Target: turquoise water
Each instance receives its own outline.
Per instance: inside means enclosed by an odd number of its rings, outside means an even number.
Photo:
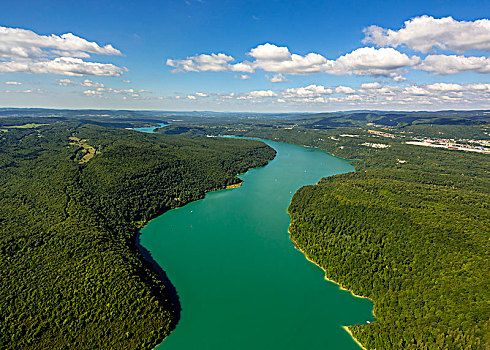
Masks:
[[[176,288],[182,307],[181,318],[176,328],[157,349],[195,350],[205,349],[360,349],[341,326],[374,321],[370,300],[355,297],[349,292],[341,290],[336,284],[326,281],[322,270],[307,260],[289,239],[288,230],[290,219],[286,211],[294,192],[303,185],[316,183],[321,177],[353,171],[353,166],[347,161],[331,156],[320,150],[271,141],[264,141],[277,151],[277,156],[266,167],[253,169],[242,175],[243,185],[238,188],[208,193],[204,199],[170,211],[153,220],[142,229],[141,244],[148,249]]]
[[[154,130],[157,128],[161,128],[168,125],[169,124],[163,123],[158,123],[160,124],[156,127],[152,126],[153,127],[145,127],[130,129],[132,130],[147,133],[154,133]]]

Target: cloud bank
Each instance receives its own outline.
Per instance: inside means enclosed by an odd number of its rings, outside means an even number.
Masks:
[[[92,54],[99,55],[121,55],[120,51],[109,45],[102,46],[94,42],[90,42],[71,33],[56,35],[39,35],[32,31],[24,29],[4,27],[0,27],[0,72],[18,72],[38,74],[55,74],[71,76],[121,76],[126,69],[111,64],[85,61],[83,59],[90,58]]]
[[[329,59],[318,53],[312,52],[305,54],[292,53],[288,47],[267,43],[258,45],[245,54],[251,59],[235,63],[235,57],[221,53],[202,54],[180,59],[167,59],[167,65],[175,68],[172,72],[201,72],[206,71],[225,72],[229,71],[253,73],[257,70],[275,74],[271,77],[265,75],[270,82],[280,82],[288,80],[285,75],[299,75],[318,74],[367,76],[392,78],[396,83],[407,80],[401,75],[411,70],[419,70],[438,75],[447,75],[471,71],[483,74],[490,73],[490,59],[485,57],[439,54],[432,52],[437,49],[460,53],[473,50],[490,51],[490,20],[484,19],[473,21],[458,21],[448,17],[436,19],[430,16],[419,16],[406,21],[403,28],[399,30],[388,29],[373,25],[364,29],[365,37],[363,44],[373,44],[378,47],[362,47],[333,59]],[[409,54],[398,51],[397,47],[404,47],[428,55],[424,57]]]
[[[297,75],[303,75],[317,73],[323,73],[335,75],[343,75],[348,74],[392,77],[399,76],[399,69],[416,65],[421,59],[415,56],[410,57],[392,48],[382,48],[378,49],[371,47],[360,48],[340,57],[335,60],[330,60],[317,53],[310,53],[303,55],[291,53],[288,48],[266,43],[253,48],[247,54],[255,60],[231,64],[235,59],[231,56],[222,53],[216,54],[204,54],[187,57],[186,59],[167,59],[166,64],[175,68],[172,72],[205,72],[209,71],[218,72],[235,71],[253,73],[256,69],[276,73],[269,81],[278,82],[286,81],[284,74]]]
[[[385,106],[413,108],[414,106],[422,108],[432,108],[436,106],[443,108],[450,106],[485,106],[490,107],[490,84],[486,83],[461,84],[449,83],[413,84],[406,86],[399,86],[373,82],[362,84],[358,89],[346,86],[336,86],[310,85],[302,87],[273,90],[257,90],[248,92],[224,94],[208,93],[196,93],[186,97],[198,103],[201,98],[212,98],[217,103],[231,100],[270,105],[279,104],[289,106],[315,106],[323,108],[337,108],[341,106],[348,106],[358,108],[368,107],[381,108]]]
[[[369,27],[363,30],[366,36],[362,43],[372,43],[381,47],[396,47],[404,45],[413,50],[426,53],[436,48],[444,50],[448,50],[460,53],[471,50],[477,50],[490,51],[490,20],[486,19],[482,19],[474,21],[459,21],[455,20],[451,17],[439,18],[440,19],[425,15],[424,16],[416,17],[405,22],[403,28],[397,31],[380,27],[375,25]]]
[[[468,71],[472,71],[477,73],[486,74],[490,73],[490,59],[485,57],[470,57],[451,55],[428,55],[416,68],[416,69],[440,75],[454,74]]]

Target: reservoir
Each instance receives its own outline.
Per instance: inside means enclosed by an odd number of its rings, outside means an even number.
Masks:
[[[169,124],[163,123],[158,123],[158,126],[151,126],[136,128],[130,130],[132,130],[141,132],[146,133],[154,133],[156,129],[161,128],[168,125]]]
[[[244,180],[241,187],[208,193],[204,199],[167,212],[148,223],[141,231],[141,243],[165,272],[177,291],[182,309],[176,329],[158,346],[158,350],[235,349],[333,349],[360,349],[342,326],[373,322],[372,303],[367,299],[355,297],[335,284],[324,279],[324,272],[305,258],[304,254],[296,249],[288,234],[290,220],[287,209],[296,190],[305,185],[314,184],[323,177],[353,171],[353,167],[348,161],[334,157],[321,150],[272,141],[263,141],[277,151],[277,157],[264,167],[252,169],[239,177]]]

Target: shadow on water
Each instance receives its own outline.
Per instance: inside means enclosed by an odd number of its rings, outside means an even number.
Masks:
[[[152,256],[150,251],[141,245],[141,232],[138,232],[134,242],[135,246],[141,254],[145,260],[153,269],[157,273],[164,285],[169,298],[171,302],[173,307],[174,319],[171,327],[171,331],[175,329],[180,319],[181,312],[182,310],[178,294],[176,289],[169,279],[166,273],[154,259]]]
[[[180,320],[182,308],[176,288],[171,282],[166,273],[152,256],[150,251],[141,245],[141,231],[139,231],[135,237],[134,244],[136,248],[140,253],[144,259],[158,275],[165,287],[165,290],[174,308],[172,309],[174,318],[171,326],[170,331],[174,330]],[[131,129],[139,132],[152,134],[157,133],[159,129],[166,127],[168,123],[158,123],[158,126],[151,126]],[[156,295],[160,294],[159,290]]]

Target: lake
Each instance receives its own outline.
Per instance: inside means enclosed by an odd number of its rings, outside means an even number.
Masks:
[[[287,209],[296,190],[305,185],[315,183],[323,177],[353,171],[353,167],[348,161],[334,157],[321,150],[272,141],[263,141],[277,151],[277,157],[264,167],[252,169],[239,177],[244,180],[241,187],[208,193],[204,199],[167,212],[148,223],[141,231],[141,244],[150,251],[154,259],[164,270],[177,291],[182,309],[180,320],[175,329],[157,348],[162,350],[231,349],[360,349],[342,326],[375,321],[371,301],[355,297],[335,284],[324,279],[324,272],[305,258],[304,254],[296,249],[288,234],[290,220]]]

